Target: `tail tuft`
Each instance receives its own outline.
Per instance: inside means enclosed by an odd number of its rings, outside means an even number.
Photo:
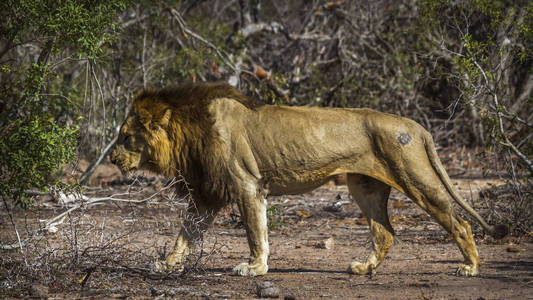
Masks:
[[[496,224],[498,225],[494,225],[489,233],[492,237],[496,239],[500,239],[506,237],[509,233],[509,229],[507,225],[501,224]]]

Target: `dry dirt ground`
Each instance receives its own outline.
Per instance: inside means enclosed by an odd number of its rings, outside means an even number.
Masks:
[[[455,277],[455,269],[462,261],[462,256],[449,236],[420,209],[407,198],[394,190],[389,203],[389,212],[397,237],[389,255],[373,276],[356,276],[347,274],[346,270],[351,260],[365,260],[370,248],[369,231],[358,207],[350,202],[346,187],[330,184],[307,194],[270,198],[270,269],[268,275],[252,278],[232,276],[231,268],[247,259],[249,253],[244,229],[231,209],[221,214],[196,251],[185,273],[160,274],[150,270],[150,263],[167,254],[173,244],[180,225],[184,203],[168,200],[170,193],[160,195],[142,204],[110,203],[74,211],[57,227],[58,231],[45,233],[22,255],[17,251],[1,251],[0,270],[0,295],[11,298],[25,297],[78,298],[92,299],[107,298],[218,298],[241,299],[258,298],[257,285],[268,281],[279,293],[279,297],[287,299],[331,298],[354,299],[533,299],[533,245],[530,237],[495,241],[476,229],[478,249],[483,263],[480,276],[473,278]],[[28,212],[14,210],[15,220],[23,236],[37,228],[38,220],[55,216],[71,206],[45,197],[37,200],[37,206]],[[88,193],[88,197],[99,197],[129,190],[131,198],[141,199],[161,186],[159,180],[138,185],[111,184]],[[473,200],[477,210],[483,213],[483,204],[475,202],[478,191],[494,181],[481,179],[454,179],[463,195]],[[12,225],[3,210],[0,216],[0,241],[14,240]],[[24,267],[24,256],[30,267]]]

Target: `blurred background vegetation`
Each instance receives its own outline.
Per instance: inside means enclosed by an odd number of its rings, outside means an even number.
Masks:
[[[246,94],[271,104],[347,107],[369,107],[415,119],[433,134],[439,147],[456,149],[464,147],[474,149],[485,175],[499,176],[508,183],[502,188],[485,194],[488,200],[507,199],[499,209],[507,213],[493,216],[498,221],[525,224],[520,230],[526,232],[532,223],[533,87],[533,1],[482,0],[458,1],[432,0],[293,1],[271,0],[196,0],[172,1],[98,0],[85,1],[65,0],[5,0],[0,3],[0,182],[0,194],[5,204],[13,202],[22,206],[31,205],[31,198],[23,197],[29,189],[46,190],[59,182],[61,166],[81,158],[97,163],[110,147],[136,90],[145,86],[162,87],[190,82],[223,81],[230,83]]]

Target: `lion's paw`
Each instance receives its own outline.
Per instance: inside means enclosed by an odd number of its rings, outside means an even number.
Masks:
[[[266,274],[268,270],[268,266],[267,266],[263,264],[253,264],[251,265],[247,263],[242,263],[233,268],[233,272],[235,275],[244,276],[257,276]]]
[[[479,273],[478,267],[477,266],[467,265],[460,265],[457,270],[456,273],[457,276],[467,276],[465,277],[477,276]]]
[[[357,275],[365,275],[369,273],[373,273],[373,268],[369,265],[355,261],[356,262],[352,262],[348,268],[348,273],[354,274]]]
[[[175,265],[170,265],[165,261],[158,261],[153,264],[153,270],[159,272],[163,272],[163,273],[175,271],[179,272],[183,271],[184,267],[185,266],[179,265],[181,266]]]

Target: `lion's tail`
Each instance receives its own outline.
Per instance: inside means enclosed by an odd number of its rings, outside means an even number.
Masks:
[[[425,143],[426,151],[432,166],[435,171],[438,175],[445,187],[448,192],[457,203],[480,223],[484,230],[496,239],[500,239],[506,236],[510,232],[507,226],[502,224],[494,225],[490,225],[467,203],[459,194],[452,184],[450,179],[445,170],[438,156],[435,148],[434,143],[431,137],[425,139]]]

